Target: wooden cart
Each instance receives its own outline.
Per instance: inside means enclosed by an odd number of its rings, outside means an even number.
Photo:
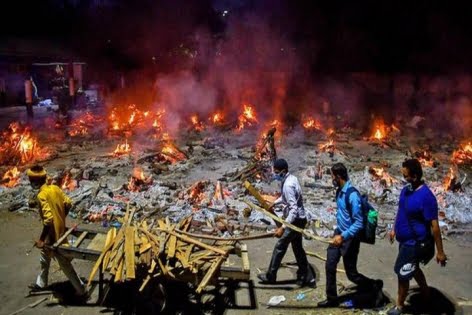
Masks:
[[[78,225],[67,229],[63,236],[53,245],[54,249],[60,254],[73,259],[89,260],[93,262],[97,261],[104,247],[109,228],[107,228],[91,225]],[[217,277],[212,280],[216,281],[225,279],[243,281],[248,281],[250,277],[250,264],[246,244],[241,244],[231,253],[225,263],[221,266]],[[99,294],[98,303],[102,303],[104,296],[104,289],[105,281],[101,266],[99,269],[98,296]],[[187,280],[196,283],[200,275],[196,274],[194,278]]]

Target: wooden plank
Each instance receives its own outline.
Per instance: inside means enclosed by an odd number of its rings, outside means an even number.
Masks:
[[[135,228],[133,227],[126,227],[125,230],[125,250],[124,248],[125,256],[126,278],[127,279],[135,279],[135,253],[134,246]]]
[[[110,250],[113,244],[114,243],[110,243],[108,247],[103,250],[100,256],[97,260],[96,263],[93,268],[88,281],[87,286],[90,286],[93,279],[96,273],[99,269],[102,263],[104,257],[107,251]],[[118,234],[120,234],[119,232]],[[121,233],[121,230],[120,231]]]
[[[106,241],[107,235],[105,234],[96,234],[95,236],[88,245],[87,248],[87,249],[100,251],[104,250],[103,249]]]
[[[124,266],[124,260],[122,259],[119,264],[115,275],[114,281],[117,282],[121,281],[122,279],[123,270]]]
[[[223,257],[218,257],[212,264],[212,265],[205,275],[203,279],[198,286],[195,293],[199,294],[203,291],[218,269],[224,261],[227,258]]]
[[[243,272],[248,272],[250,271],[250,267],[248,253],[247,246],[246,244],[242,244],[241,247],[241,256],[243,268]]]
[[[139,253],[141,255],[153,247],[152,246],[150,243],[145,243],[147,244],[143,244],[140,246]]]
[[[173,231],[167,231],[169,234],[174,235],[179,238],[185,241],[186,242],[191,243],[205,249],[211,250],[221,255],[226,256],[227,256],[228,253],[225,251],[213,246],[209,245],[197,240],[191,238],[185,235],[176,233]]]
[[[56,248],[60,246],[66,239],[75,229],[78,226],[76,225],[67,230],[53,245],[53,247]]]
[[[177,237],[174,235],[173,235],[169,238],[168,245],[167,258],[169,259],[174,257],[175,255],[176,249]]]
[[[97,261],[101,254],[102,253],[98,251],[79,248],[75,248],[62,245],[64,246],[61,246],[57,249],[58,253],[66,257],[70,257],[71,258],[85,260],[95,262]]]
[[[80,246],[80,245],[83,241],[89,232],[87,231],[83,231],[72,246],[72,247],[76,248]]]

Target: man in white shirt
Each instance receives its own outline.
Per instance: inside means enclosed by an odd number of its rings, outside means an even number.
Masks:
[[[315,286],[315,279],[314,270],[309,266],[305,252],[303,248],[301,234],[283,225],[276,229],[275,236],[279,238],[275,246],[267,273],[257,275],[262,284],[272,284],[276,283],[276,275],[282,260],[288,248],[289,244],[292,244],[292,248],[298,265],[297,278],[297,284],[300,286]],[[303,201],[301,187],[296,177],[288,172],[288,162],[283,159],[279,159],[274,162],[274,179],[281,181],[281,196],[275,201],[270,210],[275,206],[281,204],[285,206],[283,210],[283,219],[287,222],[301,228],[305,228],[307,221]]]

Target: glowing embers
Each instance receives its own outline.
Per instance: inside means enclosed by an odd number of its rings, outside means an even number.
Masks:
[[[423,150],[415,152],[415,156],[423,166],[430,167],[437,167],[439,164],[433,157],[431,153],[427,150]]]
[[[384,142],[385,141],[391,140],[395,137],[399,136],[401,132],[399,128],[398,128],[393,124],[390,126],[385,125],[383,122],[378,122],[374,124],[374,126],[373,131],[371,136],[370,136],[369,140],[374,141]]]
[[[113,153],[113,156],[117,157],[120,156],[127,155],[131,153],[131,147],[128,143],[126,138],[125,141],[126,142],[117,145],[117,146]]]
[[[185,160],[188,158],[186,154],[179,149],[169,138],[165,139],[161,150],[161,157],[168,162],[172,164]]]
[[[86,112],[85,114],[79,117],[72,122],[69,127],[69,131],[67,132],[70,137],[84,137],[90,135],[90,131],[96,127],[97,123],[101,123],[103,120],[102,118],[95,116],[90,112]]]
[[[192,124],[192,125],[191,129],[195,131],[200,132],[205,130],[205,126],[204,124],[199,118],[197,114],[190,116],[190,120]]]
[[[15,122],[10,124],[8,128],[3,132],[0,138],[0,160],[0,164],[13,165],[23,164],[28,162],[32,162],[36,160],[47,156],[48,155],[39,148],[36,138],[32,136],[30,127],[22,127],[19,123]]]
[[[302,119],[302,126],[303,126],[305,130],[309,131],[312,130],[316,130],[320,131],[322,130],[322,126],[320,122],[314,118],[313,117],[309,117],[305,119]]]
[[[389,175],[389,173],[382,167],[370,167],[368,172],[372,175],[375,180],[380,180],[381,184],[385,187],[389,187],[398,182],[398,180]]]
[[[454,151],[452,157],[452,162],[456,164],[472,164],[472,143],[468,142],[466,145],[462,145],[459,149]]]
[[[78,187],[78,183],[77,180],[73,179],[72,178],[70,171],[65,171],[63,177],[62,176],[60,187],[64,190],[70,191],[74,190]]]
[[[133,168],[133,173],[128,183],[127,188],[129,191],[133,191],[135,192],[147,190],[147,189],[153,182],[152,175],[146,176],[142,168],[138,167]]]
[[[456,192],[462,190],[462,184],[459,179],[459,172],[457,168],[458,167],[450,167],[448,173],[445,178],[443,186],[445,190],[450,191]]]
[[[258,124],[258,120],[256,116],[256,114],[252,106],[250,105],[244,104],[243,107],[243,111],[241,115],[239,115],[238,119],[238,123],[237,130],[240,131],[245,128],[249,126],[253,126],[257,124]]]
[[[330,155],[334,154],[335,150],[336,149],[335,144],[333,139],[329,139],[328,141],[324,143],[318,144],[318,149],[322,152],[326,152],[330,154]]]
[[[224,116],[221,112],[217,112],[212,115],[211,114],[210,121],[213,123],[211,124],[217,125],[215,126],[222,125],[224,122]]]
[[[14,167],[10,169],[3,175],[1,182],[0,180],[0,186],[11,188],[17,186],[20,180],[21,174],[21,172],[16,168],[18,167]]]

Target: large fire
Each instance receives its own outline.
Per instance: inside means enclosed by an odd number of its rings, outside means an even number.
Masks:
[[[454,151],[452,157],[452,161],[456,164],[468,164],[472,163],[472,143],[468,142],[467,144],[462,146],[457,150]]]
[[[125,155],[131,153],[131,148],[127,141],[127,139],[125,139],[125,143],[119,144],[117,146],[113,153],[114,156],[118,156]]]
[[[2,180],[1,181],[1,186],[2,186],[10,188],[14,187],[19,183],[20,179],[21,173],[17,168],[18,167],[12,167],[14,168],[8,170],[3,176]]]
[[[8,128],[1,134],[0,157],[0,163],[3,164],[16,165],[34,161],[43,155],[39,149],[36,138],[32,136],[30,127],[22,127],[19,123],[15,122],[10,124]]]
[[[237,130],[239,131],[243,129],[247,126],[252,126],[256,124],[258,124],[258,120],[256,116],[256,114],[252,106],[250,105],[244,104],[243,107],[244,108],[242,113],[238,118],[238,123]]]
[[[79,117],[72,122],[69,127],[68,135],[72,137],[85,136],[89,134],[91,129],[95,127],[97,123],[101,122],[102,120],[100,117],[96,116],[89,112],[86,112],[85,114]]]
[[[155,112],[147,111],[143,111],[139,109],[133,104],[126,107],[119,108],[113,108],[109,116],[109,121],[110,131],[116,133],[122,132],[129,133],[135,132],[138,128],[143,129],[154,129],[159,132],[162,131],[163,127],[162,119],[166,110],[160,109]]]

